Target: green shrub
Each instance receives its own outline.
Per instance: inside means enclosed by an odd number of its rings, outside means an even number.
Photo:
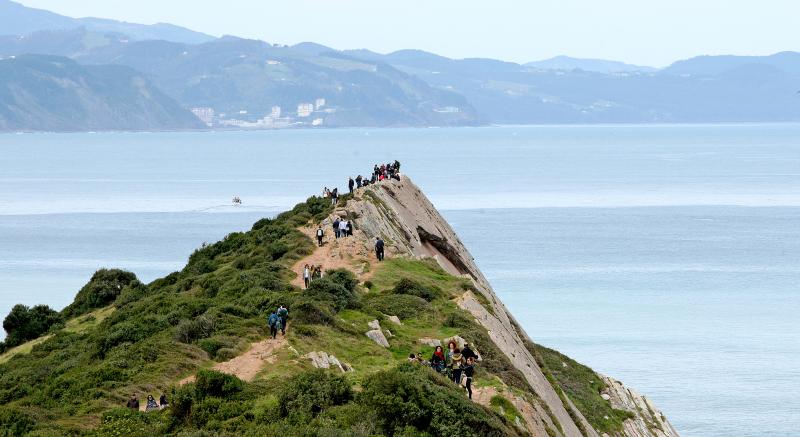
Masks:
[[[330,303],[316,301],[308,296],[302,296],[291,308],[291,321],[302,324],[321,325],[326,325],[333,326],[335,323],[335,313]]]
[[[229,337],[214,337],[198,340],[197,345],[203,350],[208,353],[211,358],[217,357],[218,351],[226,348],[231,349],[235,348],[237,342],[235,338]]]
[[[160,413],[144,413],[126,408],[120,408],[111,410],[103,414],[99,428],[97,430],[97,434],[103,436],[147,437],[164,433],[165,424],[163,420],[164,415]]]
[[[363,385],[363,391],[358,395],[357,402],[379,412],[378,423],[380,431],[388,435],[418,435],[423,432],[432,435],[486,436],[512,436],[519,435],[516,430],[508,426],[502,418],[467,399],[462,389],[434,372],[429,368],[404,363],[393,369],[378,372],[369,376]]]
[[[294,334],[305,337],[315,337],[319,334],[317,330],[311,326],[305,325],[296,325],[298,326],[293,326],[292,331]]]
[[[202,399],[208,396],[226,398],[242,391],[245,383],[235,376],[212,370],[201,370],[196,374],[195,391],[196,399]]]
[[[442,292],[433,288],[425,286],[416,281],[406,278],[404,278],[397,282],[392,291],[395,294],[416,296],[424,299],[429,302],[437,298],[442,296]]]
[[[32,431],[35,425],[35,420],[27,413],[14,409],[0,409],[0,437],[22,436]]]
[[[326,301],[332,303],[334,308],[338,311],[349,308],[357,308],[359,305],[359,296],[357,292],[344,286],[328,277],[313,280],[304,294],[319,301]]]
[[[348,270],[344,269],[333,269],[331,270],[327,270],[326,273],[325,278],[338,284],[346,289],[351,292],[356,292],[358,284],[358,279],[354,273]]]
[[[333,374],[321,368],[295,375],[282,386],[278,396],[280,415],[284,417],[292,416],[299,421],[316,416],[329,407],[345,404],[353,399],[353,393],[350,383],[342,376]]]
[[[420,297],[408,295],[385,295],[371,294],[361,301],[363,306],[388,315],[395,315],[402,319],[414,318],[423,314],[431,311],[431,307],[430,303]]]
[[[12,347],[37,338],[46,333],[54,326],[62,324],[62,318],[60,314],[49,307],[45,305],[38,305],[31,308],[21,304],[14,306],[3,322],[3,327],[7,334],[5,342],[5,347]]]
[[[187,344],[199,339],[210,337],[214,332],[216,324],[213,318],[204,315],[192,320],[184,320],[176,327],[174,336],[176,340]]]
[[[94,273],[89,281],[77,294],[73,302],[63,310],[62,314],[66,317],[72,317],[83,314],[97,308],[104,307],[114,302],[121,293],[125,287],[139,282],[135,274],[119,269],[101,269]]]

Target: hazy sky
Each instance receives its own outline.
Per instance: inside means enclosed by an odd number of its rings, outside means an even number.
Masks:
[[[661,67],[675,60],[702,54],[767,54],[787,50],[800,50],[800,0],[421,0],[37,0],[17,0],[26,5],[47,9],[70,16],[95,16],[143,23],[170,22],[215,35],[228,34],[286,44],[312,40],[338,49],[363,48],[384,52],[405,48],[418,48],[451,57],[487,57],[523,62],[564,54],[572,56],[605,58]]]

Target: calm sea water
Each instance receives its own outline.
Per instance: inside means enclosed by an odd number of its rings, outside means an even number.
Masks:
[[[128,268],[147,281],[180,268],[194,248],[250,225],[328,187],[345,188],[346,176],[368,171],[375,161],[401,160],[406,171],[451,221],[500,295],[534,339],[621,380],[654,400],[684,436],[791,436],[800,430],[800,137],[800,125],[707,125],[699,126],[599,126],[381,130],[342,130],[200,133],[0,135],[0,315],[17,302],[65,306],[99,266]],[[244,199],[241,209],[228,206],[234,194]]]

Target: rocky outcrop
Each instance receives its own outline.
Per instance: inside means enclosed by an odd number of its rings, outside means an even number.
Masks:
[[[340,362],[335,356],[329,355],[325,352],[321,351],[314,351],[303,356],[310,360],[315,368],[321,368],[323,369],[338,368],[342,373],[354,371],[351,366],[345,363]]]
[[[346,206],[337,210],[335,214],[353,219],[367,249],[377,236],[386,242],[388,254],[421,258],[429,257],[435,259],[442,268],[451,274],[472,279],[475,292],[468,291],[455,302],[471,314],[486,330],[497,347],[524,376],[541,404],[527,409],[532,419],[542,425],[529,425],[528,429],[538,436],[543,428],[558,422],[563,435],[573,437],[598,435],[568,398],[564,402],[544,375],[534,358],[525,346],[525,340],[530,341],[501,301],[497,297],[490,285],[478,268],[469,252],[450,226],[416,185],[408,177],[400,181],[387,181],[357,190],[355,198],[347,202]],[[644,398],[610,384],[609,400],[615,407],[635,413],[636,417],[625,422],[625,436],[672,436],[677,434],[663,416]],[[366,334],[377,343],[388,348],[388,342],[378,326]],[[434,344],[432,339],[419,339],[420,344]]]

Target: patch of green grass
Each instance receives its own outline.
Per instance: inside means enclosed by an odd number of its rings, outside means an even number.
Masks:
[[[521,428],[524,429],[526,423],[522,415],[519,411],[513,404],[513,403],[506,398],[500,395],[494,395],[490,401],[490,406],[494,410],[507,419],[510,423],[515,424]]]

